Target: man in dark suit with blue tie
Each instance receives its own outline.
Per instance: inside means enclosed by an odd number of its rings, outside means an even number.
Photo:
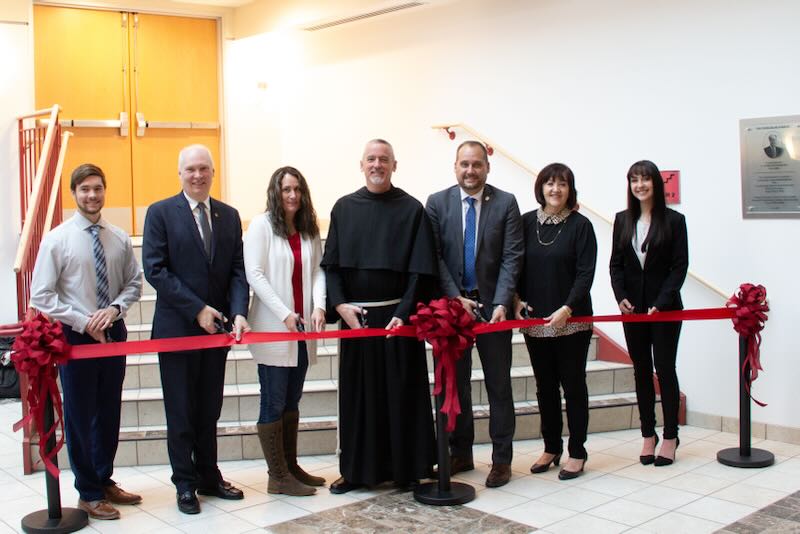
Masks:
[[[143,240],[143,262],[146,280],[156,289],[157,297],[152,332],[152,339],[211,334],[226,331],[226,322],[237,340],[249,329],[246,317],[249,295],[244,269],[241,219],[235,209],[209,196],[214,173],[214,164],[208,147],[193,144],[180,151],[178,169],[183,192],[150,206],[146,215]],[[243,499],[243,492],[223,479],[217,465],[216,425],[222,408],[225,367],[228,348],[158,353],[167,424],[168,453],[173,472],[172,481],[176,485],[178,509],[183,513],[196,514],[201,510],[195,492],[225,499]]]
[[[523,242],[520,212],[515,197],[511,194],[485,184],[490,168],[486,146],[476,141],[465,141],[457,150],[455,172],[458,184],[429,196],[426,206],[432,225],[437,248],[441,289],[446,296],[459,298],[466,310],[492,323],[503,321],[512,308],[515,291],[523,260]],[[512,444],[515,427],[515,416],[510,375],[512,352],[510,331],[478,335],[476,344],[483,368],[490,409],[489,433],[493,444],[492,467],[486,481],[486,487],[498,487],[507,483],[511,477]],[[457,362],[457,378],[461,411],[450,439],[451,459],[451,474],[474,469],[472,450],[474,435],[470,378],[471,374],[471,349]]]

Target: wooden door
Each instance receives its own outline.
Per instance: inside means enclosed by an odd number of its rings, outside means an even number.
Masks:
[[[120,114],[129,111],[127,64],[128,66],[128,26],[127,15],[117,12],[88,10],[34,5],[34,46],[35,98],[37,110],[57,104],[62,107],[61,118],[87,121],[120,120]],[[71,213],[75,206],[69,187],[69,177],[73,169],[83,163],[91,162],[101,167],[106,174],[107,188],[104,216],[113,223],[130,232],[132,228],[132,188],[130,136],[122,136],[118,128],[81,127],[65,129],[75,134],[68,146],[62,180],[62,196],[65,211]]]
[[[189,144],[200,143],[209,147],[215,160],[216,173],[211,192],[212,196],[219,198],[221,175],[219,168],[219,120],[217,24],[215,20],[139,14],[134,19],[132,50],[134,69],[133,109],[137,119],[136,131],[132,138],[133,195],[135,226],[137,233],[142,233],[145,210],[151,203],[176,193],[180,189],[177,165],[177,159],[180,149]],[[142,118],[152,126],[142,130],[138,121]]]
[[[141,235],[146,209],[152,203],[180,191],[176,161],[180,149],[188,144],[201,143],[209,147],[215,160],[217,172],[211,194],[218,198],[222,178],[219,168],[220,133],[219,129],[218,32],[216,20],[35,5],[34,10],[34,54],[37,109],[57,103],[63,108],[62,119],[85,121],[128,119],[128,129],[79,126],[68,129],[75,134],[69,145],[62,183],[65,210],[70,213],[74,206],[69,189],[69,174],[79,164],[89,161],[98,165],[106,172],[108,187],[104,217],[131,233]]]

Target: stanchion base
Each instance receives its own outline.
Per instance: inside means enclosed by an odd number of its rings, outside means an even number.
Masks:
[[[47,510],[40,510],[29,514],[24,517],[21,522],[21,526],[23,531],[30,534],[63,534],[77,531],[88,525],[88,516],[85,511],[75,508],[65,507],[61,509],[62,513],[62,517],[57,519],[51,519]]]
[[[475,489],[470,485],[458,482],[450,482],[450,491],[439,491],[439,482],[431,482],[418,485],[414,491],[414,498],[419,502],[430,505],[439,506],[448,506],[464,504],[475,499]]]
[[[760,468],[769,466],[773,464],[775,459],[772,453],[763,449],[751,448],[751,454],[748,456],[741,455],[739,447],[720,450],[717,454],[717,461],[728,466],[744,468]]]

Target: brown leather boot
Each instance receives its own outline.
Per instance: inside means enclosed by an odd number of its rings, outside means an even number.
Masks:
[[[297,462],[297,446],[299,422],[299,411],[292,411],[283,413],[283,437],[284,451],[289,472],[298,480],[303,483],[310,486],[324,486],[325,482],[324,478],[312,475],[304,471]]]
[[[283,448],[283,422],[280,420],[265,424],[257,424],[258,435],[269,471],[268,486],[268,494],[284,494],[294,496],[305,496],[312,495],[316,492],[315,488],[310,487],[297,480],[288,470]]]

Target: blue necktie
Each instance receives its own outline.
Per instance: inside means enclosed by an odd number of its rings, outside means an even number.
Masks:
[[[93,252],[95,265],[96,279],[96,288],[97,308],[102,309],[106,308],[110,305],[111,301],[109,297],[109,286],[107,274],[107,269],[104,249],[99,237],[100,226],[96,224],[88,227],[93,239]]]
[[[469,204],[465,219],[464,246],[464,263],[463,286],[465,291],[470,291],[476,288],[475,258],[476,224],[475,198],[467,197],[467,201]]]

